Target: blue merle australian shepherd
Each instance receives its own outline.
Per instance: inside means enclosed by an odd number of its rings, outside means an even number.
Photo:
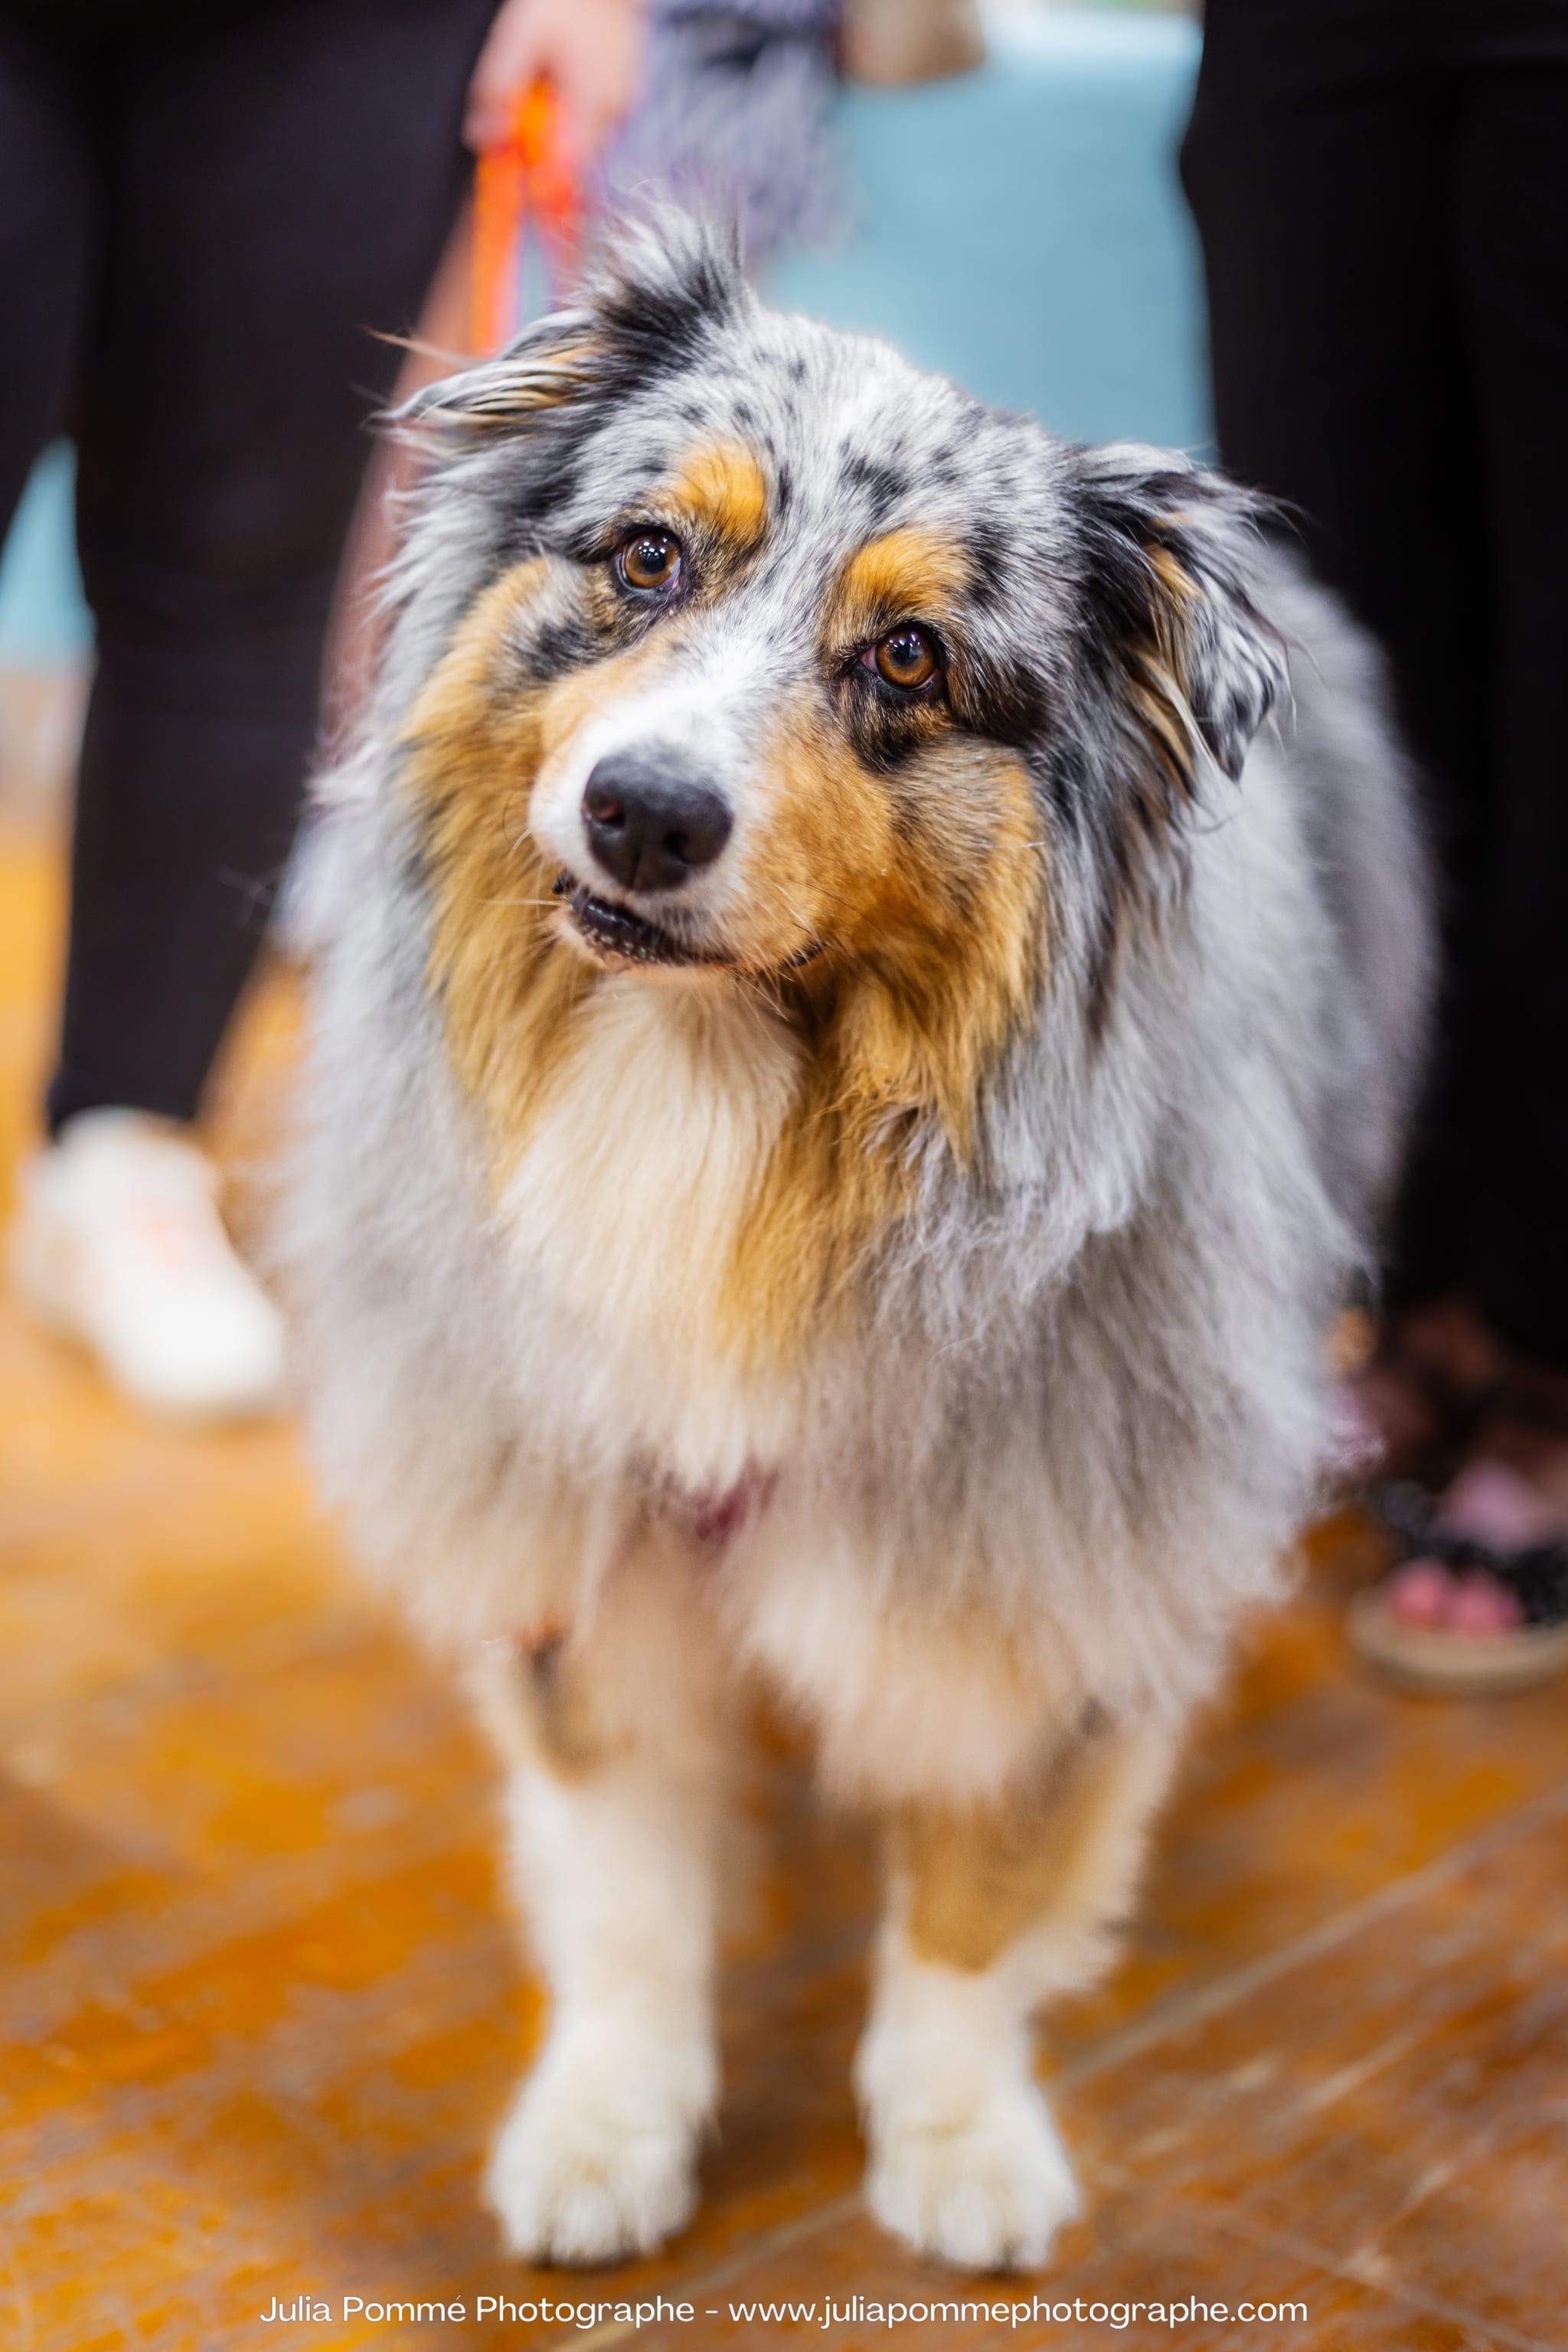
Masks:
[[[1072,2170],[1031,2064],[1030,2011],[1104,1969],[1185,1721],[1217,1677],[1237,1615],[1270,1593],[1325,1451],[1325,1335],[1360,1265],[1398,1153],[1429,962],[1421,868],[1402,766],[1370,650],[1224,479],[1154,449],[1075,446],[914,369],[889,347],[766,310],[712,236],[668,222],[628,247],[584,299],[419,402],[429,457],[395,578],[389,643],[362,745],[327,782],[314,1045],[288,1222],[316,1457],[367,1559],[471,1678],[504,1763],[511,1864],[553,2000],[547,2042],[499,2129],[487,2189],[509,2247],[538,2260],[602,2263],[656,2244],[687,2220],[715,2099],[715,1878],[749,1694],[763,1688],[810,1733],[827,1794],[883,1821],[887,1895],[858,2067],[873,2211],[913,2247],[970,2266],[1037,2265],[1078,2201]]]

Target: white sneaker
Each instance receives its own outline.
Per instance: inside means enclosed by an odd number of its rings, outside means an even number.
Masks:
[[[202,1153],[170,1127],[136,1110],[108,1108],[79,1114],[19,1171],[20,1209],[10,1237],[10,1270],[16,1288],[36,1314],[59,1334],[87,1345],[119,1388],[139,1403],[180,1417],[216,1421],[253,1417],[279,1410],[284,1394],[284,1331],[279,1310],[235,1253],[217,1210],[217,1172]]]

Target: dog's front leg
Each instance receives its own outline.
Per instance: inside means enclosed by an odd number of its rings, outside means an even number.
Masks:
[[[868,2199],[879,2221],[923,2252],[981,2270],[1044,2263],[1058,2228],[1079,2209],[1073,2170],[1034,2072],[1030,2013],[1044,1998],[1092,1983],[1112,1957],[1114,1931],[1131,1897],[1148,1822],[1167,1781],[1174,1741],[1167,1731],[1097,1724],[1074,1738],[1032,1779],[993,1804],[959,1810],[911,1803],[890,1825],[889,1906],[880,1936],[872,2011],[856,2065],[869,2147]]]
[[[481,1706],[510,1769],[505,1793],[513,1883],[552,1993],[552,2019],[543,2049],[505,2117],[490,2158],[486,2190],[510,2251],[534,2260],[596,2264],[652,2249],[682,2225],[696,2201],[696,2158],[718,2091],[712,1992],[721,1711],[705,1631],[675,1605],[660,1610],[638,1596],[605,1606],[586,1638],[542,1643],[490,1661]]]

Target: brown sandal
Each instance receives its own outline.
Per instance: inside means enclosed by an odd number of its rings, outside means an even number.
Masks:
[[[1385,1583],[1381,1581],[1356,1593],[1347,1612],[1347,1636],[1359,1655],[1385,1677],[1407,1688],[1449,1696],[1490,1696],[1520,1691],[1552,1679],[1568,1668],[1568,1622],[1552,1627],[1524,1625],[1508,1633],[1473,1633],[1445,1627],[1410,1623],[1394,1614]]]

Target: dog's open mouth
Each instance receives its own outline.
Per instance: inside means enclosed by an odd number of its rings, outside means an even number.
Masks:
[[[554,894],[566,899],[569,918],[584,940],[598,953],[647,964],[675,966],[698,966],[723,961],[722,958],[691,945],[634,913],[629,908],[598,898],[563,871],[553,885]]]

